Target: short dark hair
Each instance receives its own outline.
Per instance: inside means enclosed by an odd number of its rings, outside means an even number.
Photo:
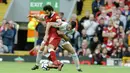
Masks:
[[[75,21],[71,21],[71,23],[72,29],[76,27],[76,22]]]
[[[59,13],[64,16],[64,13],[62,12]]]
[[[43,8],[44,11],[48,10],[49,11],[53,11],[54,10],[52,6],[50,5],[45,5]]]

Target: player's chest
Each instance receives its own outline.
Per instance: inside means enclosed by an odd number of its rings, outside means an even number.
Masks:
[[[46,19],[46,22],[56,22],[56,18],[54,16],[50,18],[47,17]]]

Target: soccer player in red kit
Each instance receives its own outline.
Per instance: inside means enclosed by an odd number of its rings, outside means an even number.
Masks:
[[[50,55],[49,57],[49,61],[50,60],[55,64],[52,66],[56,65],[56,66],[52,68],[56,68],[57,64],[58,66],[58,70],[62,70],[61,69],[63,65],[63,64],[59,62],[56,60],[56,56],[54,51],[57,46],[58,46],[61,39],[61,35],[57,34],[57,32],[56,26],[57,28],[60,29],[60,28],[57,27],[59,27],[60,27],[64,26],[63,28],[66,28],[60,18],[59,18],[58,14],[54,12],[52,7],[50,5],[46,5],[48,6],[45,6],[43,10],[44,10],[46,15],[45,17],[43,16],[40,17],[44,18],[47,24],[46,23],[46,28],[44,40],[45,44],[43,45],[41,45],[41,50],[38,52],[36,60],[36,65],[31,69],[33,70],[38,69],[39,63],[40,59],[41,61],[42,51],[43,51],[45,57],[46,49],[47,49]],[[73,48],[69,42],[65,42],[64,45],[62,45],[64,48],[65,49],[72,52],[70,52],[72,55],[72,57],[75,63],[77,70],[77,71],[82,72],[82,70],[81,70],[79,65],[79,61],[78,57],[76,53],[73,49]],[[52,23],[54,27],[55,25],[56,27],[55,27],[56,28],[52,27],[48,24]],[[35,18],[39,19],[38,18],[38,17],[35,16]],[[47,48],[44,47],[48,46],[47,47]],[[62,37],[63,39],[63,36]]]
[[[47,49],[45,49],[46,46],[49,53],[50,53],[49,58],[48,56],[49,60],[51,60],[52,61],[54,65],[58,66],[58,69],[60,72],[63,66],[64,65],[57,60],[55,50],[58,46],[61,40],[61,37],[58,35],[57,30],[56,28],[52,27],[49,28],[46,28],[44,39],[45,44],[41,46],[40,50],[38,52],[36,60],[36,65],[31,69],[33,70],[38,69],[39,63],[42,57],[42,51]],[[44,17],[47,24],[46,23],[46,27],[48,23],[51,22],[56,22],[60,24],[60,22],[62,22],[60,18],[56,12],[54,12],[52,6],[48,5],[47,5],[43,7],[44,13],[45,11],[46,16]]]
[[[48,27],[50,28],[46,27],[46,29],[44,39],[45,45],[49,47],[47,48],[49,53],[50,53],[50,57],[48,58],[55,64],[53,65],[58,65],[62,67],[64,65],[62,64],[58,61],[57,62],[56,55],[56,54],[54,50],[57,48],[61,40],[61,37],[58,35],[57,30],[57,29],[53,27]],[[62,21],[57,13],[53,11],[53,10],[52,6],[48,5],[46,6],[45,6],[43,10],[46,12],[44,13],[48,15],[45,16],[45,18],[47,25],[45,26],[48,26],[48,22],[56,22],[60,25],[62,22]]]

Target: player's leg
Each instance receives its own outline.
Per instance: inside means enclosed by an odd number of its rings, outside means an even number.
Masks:
[[[77,54],[72,46],[69,42],[66,42],[70,40],[65,34],[60,34],[61,37],[66,41],[62,46],[63,48],[72,54],[72,57],[78,71],[82,72],[82,70],[80,68],[79,59],[77,55]],[[59,30],[59,32],[60,32],[60,31]]]
[[[63,64],[59,61],[57,60],[55,50],[58,46],[60,42],[61,38],[54,38],[50,43],[48,46],[48,51],[50,54],[49,59],[50,57],[50,59],[53,63],[54,65],[58,66],[58,69],[60,72],[63,66]]]
[[[70,38],[65,35],[65,34],[60,31],[57,31],[58,35],[66,41],[70,41]]]
[[[48,52],[50,53],[44,54],[43,54],[44,56],[48,58],[48,59],[51,63],[50,64],[49,62],[47,67],[42,67],[47,70],[54,69],[58,69],[60,67],[56,64],[59,64],[59,61],[57,61],[55,53],[55,50],[53,50],[54,46],[50,44],[49,46],[48,44],[47,50],[45,47],[43,53],[45,52],[45,53]]]
[[[37,54],[38,49],[36,49],[40,46],[38,45],[37,44],[34,48],[29,51],[29,55],[34,56],[38,55]]]
[[[48,70],[53,69],[58,69],[60,72],[62,67],[59,67],[64,65],[60,65],[62,64],[57,60],[54,48],[56,48],[54,46],[50,44],[50,46],[49,44],[47,48],[44,48],[43,54],[45,51],[46,54],[43,55],[48,58],[48,60],[52,62],[52,64],[48,64],[47,68],[44,69]],[[47,52],[48,53],[46,53],[46,52]]]
[[[54,64],[56,65],[59,65],[59,66],[50,66],[52,69],[53,67],[56,68],[57,67],[58,68],[58,70],[61,70],[62,66],[60,65],[61,63],[59,61],[57,61],[57,59],[56,59],[56,54],[55,54],[55,51],[54,51],[55,47],[54,46],[57,46],[59,43],[58,42],[59,40],[57,41],[57,40],[52,40],[51,44],[49,44],[48,46],[41,45],[39,51],[38,50],[37,57],[36,57],[36,65],[32,68],[32,70],[35,70],[39,68],[39,65],[40,65],[40,60],[41,60],[43,54],[45,57],[47,57],[50,61],[53,61]],[[53,44],[52,46],[51,44]],[[53,46],[53,45],[55,45]],[[48,52],[49,51],[49,53]],[[60,66],[61,66],[61,67]]]
[[[49,59],[52,61],[54,66],[55,66],[54,69],[56,66],[58,70],[61,71],[61,70],[63,66],[63,64],[59,61],[57,60],[55,51],[54,51],[52,47],[54,46],[51,45],[50,44],[48,49],[50,53]],[[53,68],[53,66],[51,67]],[[51,46],[51,47],[50,48],[50,46]]]
[[[42,58],[43,51],[45,47],[44,45],[41,45],[39,51],[38,49],[36,60],[36,65],[31,69],[34,70],[35,70],[39,68],[40,62],[40,61]]]
[[[69,42],[64,42],[66,43],[62,44],[62,47],[66,50],[72,54],[72,58],[76,66],[76,69],[81,72],[82,72],[81,68],[80,67],[79,59],[77,55],[77,54],[72,46]]]
[[[43,51],[46,46],[42,45],[41,47],[40,45],[40,48],[37,53],[36,61],[36,65],[38,65],[39,67],[40,63],[41,58],[42,60]]]

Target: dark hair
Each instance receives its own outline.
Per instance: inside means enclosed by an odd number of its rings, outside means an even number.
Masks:
[[[64,13],[62,12],[59,13],[62,15],[64,15]]]
[[[76,27],[76,22],[74,21],[71,22],[72,29]]]
[[[50,5],[45,5],[43,8],[44,11],[48,10],[49,11],[53,11],[54,10],[52,6]]]

